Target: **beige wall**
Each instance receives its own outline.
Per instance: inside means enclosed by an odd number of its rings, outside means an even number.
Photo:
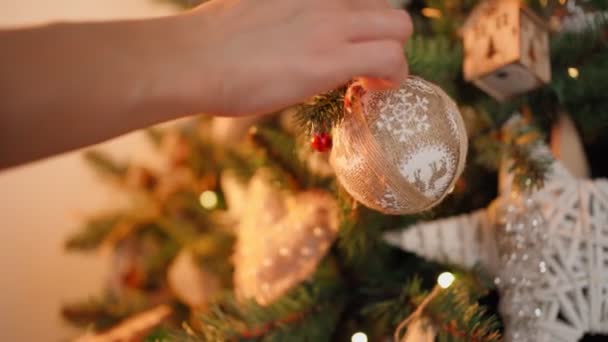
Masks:
[[[102,256],[65,255],[61,247],[66,236],[77,227],[82,217],[87,213],[93,213],[112,202],[117,195],[102,185],[85,166],[76,152],[0,173],[0,279],[0,341],[64,341],[75,334],[61,320],[59,313],[61,303],[70,299],[77,299],[96,292],[101,285],[107,266]],[[109,18],[155,16],[169,13],[173,8],[151,0],[0,0],[0,27],[46,22],[52,20],[105,19]],[[132,156],[146,160],[155,159],[141,135],[135,133],[100,146],[120,157]]]

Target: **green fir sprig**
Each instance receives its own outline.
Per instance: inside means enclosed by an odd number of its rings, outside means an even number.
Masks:
[[[330,92],[316,96],[309,101],[297,107],[296,121],[299,127],[299,131],[308,136],[315,133],[329,132],[343,119],[344,113],[344,95],[346,91],[346,85]]]
[[[101,175],[116,179],[121,179],[126,176],[127,170],[128,168],[126,164],[117,162],[113,159],[107,154],[97,150],[89,150],[84,154],[84,158],[87,163],[96,171]]]
[[[93,218],[86,222],[82,230],[70,236],[65,243],[65,247],[67,250],[80,251],[90,251],[98,248],[122,219],[122,215],[115,213],[110,214]]]
[[[484,342],[494,342],[501,341],[500,325],[495,317],[488,313],[487,309],[481,306],[476,302],[488,292],[484,284],[474,277],[465,273],[458,273],[454,284],[447,289],[441,290],[422,311],[422,317],[426,318],[437,331],[439,340],[444,339],[465,342],[473,341]],[[400,323],[414,313],[422,302],[431,294],[425,287],[419,278],[415,277],[405,283],[406,284],[398,294],[390,298],[372,303],[363,310],[363,314],[384,326],[385,331],[394,331]]]
[[[340,284],[334,263],[330,260],[326,260],[319,267],[312,280],[297,287],[275,302],[263,307],[252,300],[237,299],[233,293],[227,293],[212,304],[189,325],[190,338],[195,341],[286,341],[328,341],[332,336],[342,309],[344,297],[340,293]]]

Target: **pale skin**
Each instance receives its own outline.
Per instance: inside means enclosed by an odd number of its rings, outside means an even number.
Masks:
[[[362,77],[372,86],[390,86],[399,83],[408,71],[402,47],[412,32],[411,20],[405,11],[391,9],[385,0],[213,0],[184,14],[156,19],[94,23],[62,23],[32,28],[0,31],[0,168],[6,168],[92,144],[153,124],[197,113],[230,116],[255,115],[276,111],[342,85],[354,78]]]

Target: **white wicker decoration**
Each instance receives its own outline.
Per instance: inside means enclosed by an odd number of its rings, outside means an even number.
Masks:
[[[470,269],[477,265],[487,266],[494,263],[496,259],[494,242],[495,238],[492,224],[487,210],[483,209],[469,214],[418,224],[404,230],[389,232],[384,235],[385,240],[390,244],[433,261],[449,264],[455,264]]]
[[[608,334],[608,180],[589,181],[575,178],[569,174],[560,162],[554,162],[553,173],[543,189],[533,194],[532,198],[539,203],[546,221],[547,244],[542,248],[543,259],[546,263],[546,271],[543,275],[542,282],[534,292],[535,297],[541,305],[542,313],[538,325],[538,342],[574,342],[582,338],[585,333],[596,334]],[[493,275],[499,274],[496,247],[494,204],[488,208],[466,215],[418,224],[405,230],[387,233],[384,238],[389,243],[434,261],[458,265],[468,268],[479,264]],[[502,187],[504,195],[508,187]]]

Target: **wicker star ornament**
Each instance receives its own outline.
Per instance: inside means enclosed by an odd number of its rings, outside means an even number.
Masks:
[[[532,311],[536,317],[534,321],[534,333],[527,336],[509,333],[513,328],[506,319],[507,341],[555,341],[574,342],[583,337],[585,333],[608,335],[608,180],[601,179],[592,181],[573,177],[560,162],[556,160],[549,180],[543,189],[530,196],[539,206],[543,216],[538,220],[543,238],[538,240],[534,248],[538,253],[538,261],[534,268],[523,267],[518,271],[523,274],[519,279],[532,279],[526,285],[530,288],[528,302],[534,302],[538,305]],[[493,275],[500,275],[509,256],[500,253],[500,224],[496,208],[505,197],[504,192],[502,198],[486,209],[465,215],[419,224],[405,230],[388,233],[385,237],[386,241],[403,249],[438,262],[461,265],[467,269],[480,264]],[[519,298],[507,297],[510,302],[501,304],[501,310],[505,316],[521,314],[523,302],[514,302]],[[527,259],[535,255],[533,249],[524,249],[519,254]],[[505,290],[498,284],[503,302],[505,301]],[[522,228],[528,230],[533,229],[525,224]]]

